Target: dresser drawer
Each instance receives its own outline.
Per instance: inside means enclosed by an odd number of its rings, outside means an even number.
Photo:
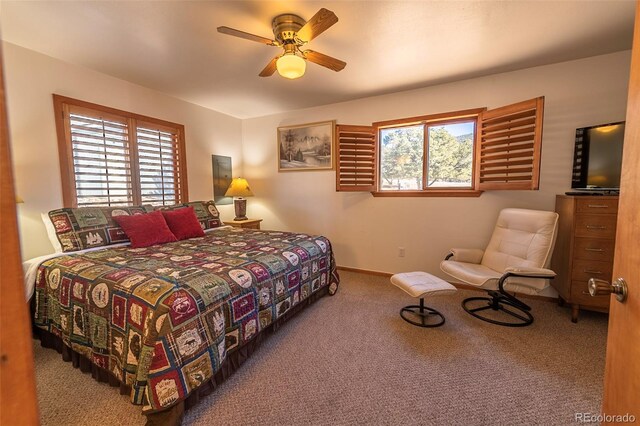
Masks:
[[[618,198],[612,199],[611,198],[605,199],[595,199],[590,197],[589,199],[576,199],[577,209],[576,207],[577,213],[591,213],[598,214],[609,213],[613,214],[617,213],[618,209]]]
[[[573,255],[574,259],[603,261],[608,262],[613,262],[615,244],[615,240],[609,239],[599,239],[584,237],[576,237],[574,240],[574,244]]]
[[[590,278],[595,278],[610,281],[612,276],[612,262],[597,261],[589,260],[578,260],[574,260],[571,277],[572,281],[582,281],[586,283]]]
[[[583,214],[579,214],[576,216],[575,227],[575,236],[580,237],[608,238],[613,239],[615,238],[616,225],[617,215],[603,215]]]
[[[573,281],[571,288],[571,302],[576,304],[594,307],[609,308],[610,300],[610,295],[606,296],[599,296],[593,297],[589,294],[588,289],[588,281]]]

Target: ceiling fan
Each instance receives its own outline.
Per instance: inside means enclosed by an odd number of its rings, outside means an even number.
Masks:
[[[300,78],[306,70],[306,61],[312,62],[335,71],[340,71],[346,66],[345,62],[312,50],[300,50],[305,45],[337,22],[338,18],[333,12],[322,7],[308,22],[294,14],[282,14],[275,17],[272,22],[272,27],[275,40],[259,36],[224,26],[218,27],[217,31],[221,33],[242,38],[271,46],[282,47],[283,53],[273,58],[258,76],[265,77],[273,75],[276,69],[281,76],[291,79]]]

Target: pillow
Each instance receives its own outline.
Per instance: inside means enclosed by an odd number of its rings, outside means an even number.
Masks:
[[[186,207],[193,207],[196,216],[201,225],[202,229],[210,229],[222,226],[222,222],[220,220],[219,213],[213,200],[209,201],[197,201],[173,205],[167,206],[160,206],[155,208],[156,210],[169,211],[179,209]]]
[[[131,242],[131,248],[141,248],[164,243],[178,241],[169,228],[161,212],[155,211],[147,214],[130,216],[118,216],[113,218],[123,230]]]
[[[222,226],[222,222],[220,220],[220,216],[215,204],[212,200],[209,201],[201,201],[189,202],[184,205],[193,207],[195,212],[196,216],[200,222],[204,229],[209,229],[216,228]]]
[[[200,223],[195,214],[193,206],[171,210],[166,210],[161,212],[170,230],[178,240],[182,240],[190,238],[201,237],[205,235]]]
[[[121,243],[129,241],[126,234],[119,225],[115,222],[114,217],[121,216],[140,215],[152,210],[151,206],[130,206],[126,207],[98,207],[64,208],[50,211],[47,216],[51,224],[58,244],[54,244],[54,249],[59,244],[61,252],[69,252]]]
[[[54,253],[62,253],[63,249],[61,244],[56,233],[56,230],[51,220],[47,214],[41,212],[41,218],[45,226],[47,233],[47,235],[54,249]]]

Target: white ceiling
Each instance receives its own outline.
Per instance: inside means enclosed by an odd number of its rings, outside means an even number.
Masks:
[[[336,1],[318,2],[286,1],[202,1],[2,1],[0,9],[3,40],[111,75],[240,118],[253,117],[420,87],[466,78],[631,49],[635,1],[381,1]],[[258,77],[259,72],[281,49],[217,33],[217,26],[227,26],[271,38],[271,19],[281,13],[295,13],[308,20],[321,6],[334,11],[340,21],[308,45],[312,49],[346,61],[347,67],[339,73],[309,63],[306,75],[298,80],[286,80],[277,75],[267,78]]]

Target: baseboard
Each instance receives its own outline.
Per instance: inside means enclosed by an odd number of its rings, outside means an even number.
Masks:
[[[357,268],[342,266],[337,266],[337,269],[340,270],[344,271],[361,273],[371,275],[377,276],[390,277],[395,274],[379,271],[370,270]]]
[[[338,271],[344,271],[360,273],[369,275],[386,277],[390,277],[395,274],[386,272],[370,270],[358,268],[342,266],[337,266]],[[518,298],[532,299],[537,300],[556,303],[558,302],[558,298],[546,296],[524,294],[518,293]],[[461,283],[453,282],[449,282],[454,286],[459,289],[469,290],[481,292],[485,292],[485,290],[479,288],[471,285]]]

